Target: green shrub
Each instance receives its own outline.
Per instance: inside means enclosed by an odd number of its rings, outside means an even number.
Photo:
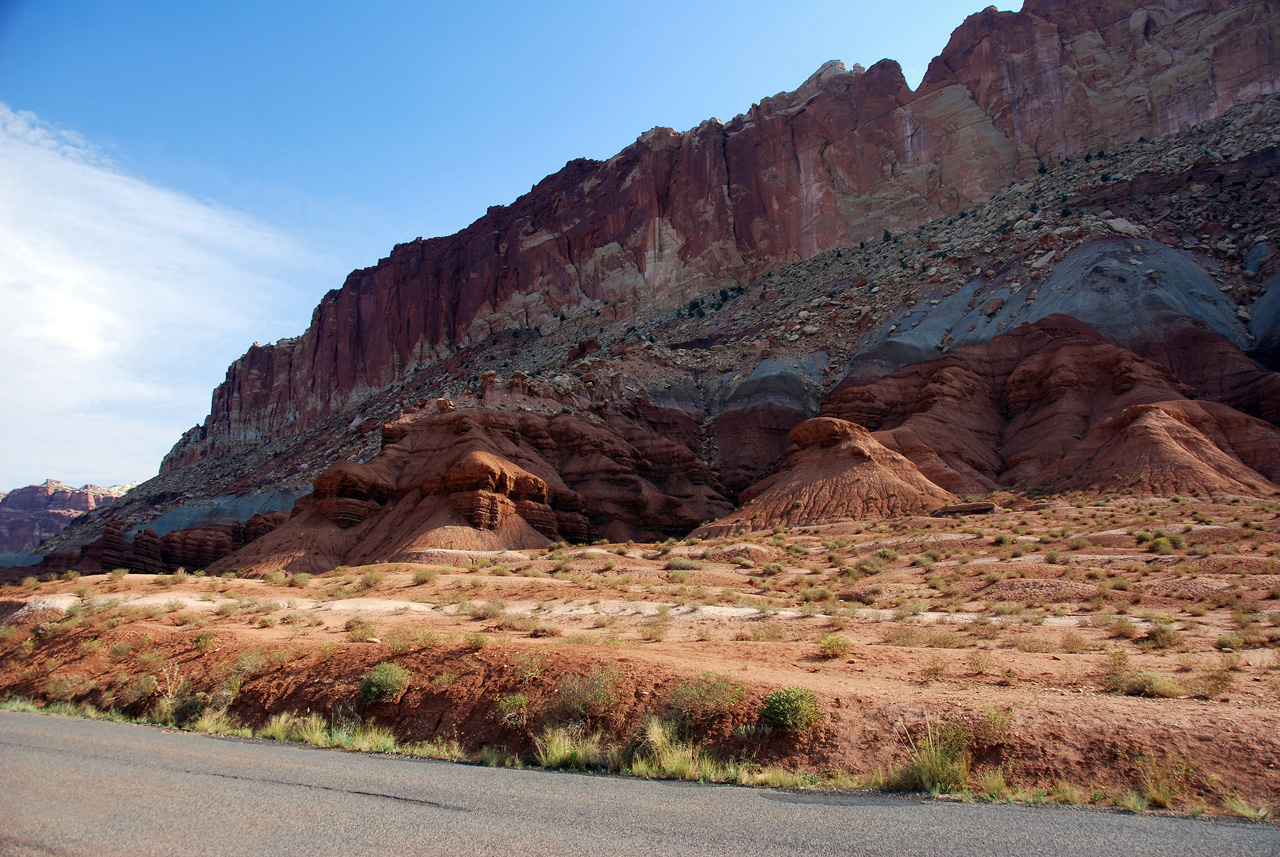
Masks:
[[[697,570],[703,567],[702,563],[698,561],[683,557],[672,557],[666,561],[664,567],[666,570],[679,571]]]
[[[382,662],[367,673],[361,682],[358,689],[364,700],[370,702],[399,694],[408,683],[410,676],[409,671],[400,665],[389,662]]]
[[[769,726],[802,734],[809,731],[821,720],[822,714],[815,694],[809,689],[796,686],[788,686],[769,695],[766,699],[760,713],[760,720]]]
[[[207,653],[212,647],[214,640],[214,634],[210,631],[204,631],[193,637],[193,644],[197,651],[201,653]]]
[[[968,730],[962,723],[954,721],[936,721],[930,718],[926,720],[924,732],[917,741],[910,742],[910,762],[890,773],[889,787],[900,790],[946,793],[961,791],[966,788],[971,768],[971,738]]]
[[[278,570],[273,570],[265,573],[262,578],[263,582],[269,585],[280,585],[284,583],[286,579],[285,572]]]
[[[504,694],[499,693],[495,698],[499,712],[499,718],[503,725],[514,727],[521,727],[527,723],[529,716],[529,697],[524,693]]]
[[[708,670],[697,680],[679,682],[673,687],[668,702],[682,724],[690,726],[701,726],[725,717],[740,703],[745,693],[745,688],[730,677]]]
[[[834,634],[823,638],[819,643],[819,653],[822,658],[831,660],[845,657],[850,651],[852,642],[846,635]]]

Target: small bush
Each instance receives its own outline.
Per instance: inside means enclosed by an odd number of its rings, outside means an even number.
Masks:
[[[382,699],[399,694],[408,683],[410,676],[409,671],[400,665],[389,662],[381,662],[367,673],[360,683],[358,690],[364,700],[370,702]]]
[[[852,642],[846,635],[834,634],[823,638],[819,643],[819,654],[823,659],[831,660],[845,657],[850,651]]]
[[[686,682],[678,682],[672,690],[668,702],[680,722],[689,726],[702,726],[724,718],[740,703],[745,693],[743,685],[724,675],[708,670],[697,680]]]
[[[344,625],[344,630],[347,634],[349,639],[355,642],[365,642],[376,637],[374,624],[360,616],[355,616],[348,620]]]
[[[307,588],[311,582],[312,576],[311,574],[299,572],[290,576],[288,580],[288,586],[296,588]]]
[[[808,732],[821,720],[822,714],[815,694],[809,689],[796,686],[789,686],[770,694],[766,699],[760,713],[760,720],[770,727],[788,730],[800,734]]]
[[[555,707],[560,715],[587,721],[602,719],[609,713],[617,699],[617,686],[622,678],[622,670],[613,664],[598,668],[587,674],[572,674],[564,677],[557,685]]]
[[[193,645],[198,652],[203,653],[207,653],[211,649],[215,638],[213,632],[209,631],[204,631],[193,637]]]
[[[527,695],[522,693],[513,694],[498,694],[495,698],[499,712],[499,719],[503,725],[511,727],[523,727],[529,719],[529,699]]]
[[[683,557],[672,557],[665,562],[664,569],[674,571],[685,571],[702,569],[703,565],[701,562]]]
[[[1138,641],[1140,646],[1158,649],[1164,649],[1176,647],[1181,643],[1182,635],[1170,625],[1162,623],[1155,623],[1150,629],[1146,635]]]
[[[1181,685],[1174,681],[1151,672],[1141,672],[1127,682],[1123,690],[1126,695],[1156,698],[1175,698],[1186,695],[1186,691]]]
[[[891,788],[910,791],[928,791],[934,793],[948,793],[962,791],[967,787],[972,762],[970,745],[971,739],[968,729],[960,722],[926,719],[924,733],[919,740],[910,742],[910,762],[890,774],[889,783]]]
[[[467,649],[473,652],[478,652],[487,646],[490,638],[482,632],[477,631],[467,635],[463,641]]]
[[[437,572],[433,569],[420,569],[414,572],[413,581],[414,585],[422,585],[434,583],[437,579]]]
[[[262,579],[265,584],[272,585],[280,585],[284,583],[286,579],[285,572],[278,570],[273,570],[265,573]]]

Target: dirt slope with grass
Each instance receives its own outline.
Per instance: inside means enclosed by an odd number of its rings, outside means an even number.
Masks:
[[[427,562],[338,567],[314,576],[273,570],[256,579],[206,575],[101,575],[8,586],[0,594],[0,687],[7,699],[100,710],[211,731],[255,730],[276,738],[504,763],[617,769],[640,775],[931,790],[976,795],[1258,815],[1276,800],[1280,751],[1280,506],[1274,503],[1114,498],[1030,506],[1006,495],[994,514],[790,527],[647,545],[618,543],[501,552],[437,550]]]

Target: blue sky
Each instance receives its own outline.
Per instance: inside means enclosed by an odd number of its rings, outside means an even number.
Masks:
[[[0,376],[0,490],[51,478],[105,484],[149,478],[179,433],[204,418],[211,390],[249,344],[303,332],[316,302],[352,269],[373,264],[397,242],[455,232],[496,204],[507,203],[575,157],[608,158],[655,124],[684,130],[711,116],[728,119],[763,97],[794,88],[828,58],[869,65],[883,57],[898,59],[912,86],[976,2],[876,3],[653,2],[628,6],[596,3],[66,2],[0,1]]]

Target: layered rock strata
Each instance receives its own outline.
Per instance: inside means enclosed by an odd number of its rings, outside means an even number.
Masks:
[[[892,61],[850,70],[830,62],[795,91],[768,98],[727,123],[711,120],[683,134],[658,127],[606,162],[575,160],[508,206],[499,206],[455,236],[403,243],[376,266],[352,273],[343,287],[324,296],[303,336],[249,349],[214,393],[210,417],[185,437],[164,464],[167,469],[302,431],[462,346],[528,329],[544,334],[575,317],[630,318],[648,303],[675,304],[716,288],[750,282],[767,268],[955,214],[1050,160],[1180,129],[1272,91],[1280,80],[1280,18],[1269,3],[1198,0],[1170,5],[1123,1],[1088,5],[1040,0],[1013,14],[988,8],[964,21],[913,93]]]

